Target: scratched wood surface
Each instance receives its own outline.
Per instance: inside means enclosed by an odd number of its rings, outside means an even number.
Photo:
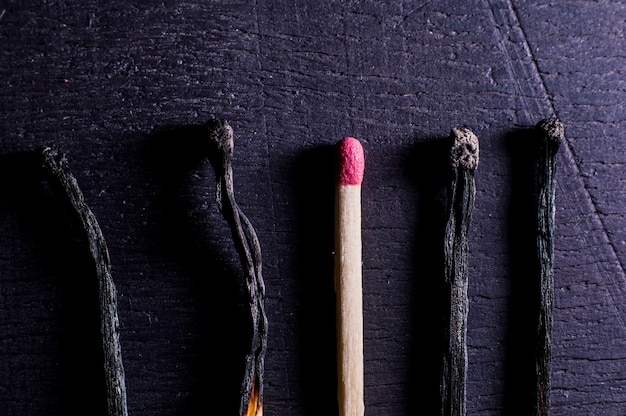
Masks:
[[[532,291],[534,150],[527,129],[545,116],[556,115],[564,122],[567,140],[558,154],[552,411],[554,415],[624,415],[626,407],[626,208],[626,77],[626,4],[621,1],[504,0],[364,2],[348,1],[146,1],[6,0],[0,10],[0,415],[105,414],[98,327],[96,283],[85,242],[29,151],[44,144],[62,147],[108,242],[118,296],[130,415],[235,415],[248,333],[240,264],[228,228],[217,209],[213,173],[191,138],[193,127],[214,115],[228,119],[235,130],[235,191],[238,202],[257,230],[262,246],[270,330],[265,379],[265,412],[269,415],[336,415],[334,305],[332,277],[333,144],[346,134],[361,138],[367,155],[363,199],[365,361],[366,415],[436,414],[442,306],[437,290],[442,271],[442,245],[447,176],[444,139],[456,125],[471,128],[481,140],[481,161],[476,173],[477,196],[470,238],[468,412],[474,415],[521,414],[529,408],[533,326],[527,298]]]

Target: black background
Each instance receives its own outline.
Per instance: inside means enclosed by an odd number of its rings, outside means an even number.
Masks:
[[[266,415],[336,415],[333,243],[334,144],[346,134],[360,138],[366,151],[366,169],[363,187],[363,227],[366,415],[436,414],[441,322],[441,246],[448,176],[445,140],[452,126],[471,128],[481,140],[475,211],[471,227],[468,410],[473,415],[525,414],[530,405],[528,375],[532,368],[533,209],[534,145],[528,129],[545,116],[556,115],[564,122],[567,140],[558,154],[552,411],[554,415],[623,415],[626,411],[626,283],[623,265],[626,260],[625,38],[626,4],[620,1],[533,1],[517,0],[376,2],[372,1],[19,1],[0,1],[0,415],[105,414],[94,273],[81,233],[43,176],[31,151],[46,143],[63,149],[108,242],[117,287],[130,415],[236,415],[247,333],[245,299],[240,283],[242,270],[228,229],[215,204],[214,174],[194,141],[193,129],[213,115],[228,119],[235,130],[235,198],[256,228],[262,247],[270,334],[266,365],[265,408]]]

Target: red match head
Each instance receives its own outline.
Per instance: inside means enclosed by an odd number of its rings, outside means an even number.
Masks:
[[[364,153],[361,143],[357,139],[350,137],[344,137],[339,143],[340,161],[340,165],[338,181],[339,185],[360,185],[362,182],[364,171]]]

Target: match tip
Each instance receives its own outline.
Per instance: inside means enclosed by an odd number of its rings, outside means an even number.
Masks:
[[[49,169],[53,170],[53,171],[65,168],[67,167],[67,158],[65,153],[56,147],[52,146],[44,145],[39,148],[39,153],[43,159],[44,165]]]
[[[451,132],[451,137],[453,140],[450,156],[450,160],[453,168],[461,167],[470,170],[475,170],[479,162],[479,142],[477,137],[473,132],[466,128],[454,128]]]
[[[209,135],[209,140],[221,150],[228,154],[233,154],[233,129],[227,121],[223,119],[212,118],[205,123],[205,127],[208,131]]]
[[[344,137],[339,143],[340,161],[340,165],[338,181],[340,185],[358,185],[362,183],[364,172],[364,152],[361,143],[356,139],[352,137]]]
[[[542,136],[544,140],[552,142],[557,145],[564,141],[564,127],[562,123],[558,118],[554,117],[548,117],[538,122],[536,126]]]

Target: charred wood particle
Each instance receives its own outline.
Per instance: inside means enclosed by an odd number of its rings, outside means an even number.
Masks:
[[[217,184],[216,189],[216,199],[221,212],[231,228],[236,248],[239,254],[244,271],[252,325],[252,337],[249,351],[246,356],[245,371],[241,389],[240,416],[261,416],[263,407],[263,388],[264,360],[267,342],[267,320],[264,307],[265,295],[265,289],[262,274],[261,249],[260,244],[253,226],[236,202],[234,194],[232,165],[234,144],[233,139],[233,130],[226,120],[212,119],[206,123],[205,127],[209,141],[210,150],[209,157],[216,175]]]
[[[444,350],[443,356],[441,382],[441,416],[458,416],[466,414],[467,328],[468,304],[468,279],[467,274],[468,250],[468,234],[475,194],[474,172],[479,162],[479,145],[477,137],[469,130],[464,128],[454,128],[451,133],[452,145],[450,153],[450,162],[452,170],[452,179],[449,191],[449,215],[445,231],[444,246],[445,270],[445,284],[449,291],[450,306],[449,315],[449,326],[445,328],[445,334],[447,346]]]
[[[44,167],[56,185],[62,189],[65,197],[70,204],[81,224],[86,236],[90,252],[94,260],[98,280],[100,315],[100,321],[104,359],[104,367],[106,379],[106,392],[108,416],[128,416],[127,402],[124,370],[121,351],[116,289],[111,274],[111,265],[107,246],[102,232],[95,216],[88,206],[75,178],[70,171],[67,161],[63,152],[51,147],[42,147],[41,152]]]

